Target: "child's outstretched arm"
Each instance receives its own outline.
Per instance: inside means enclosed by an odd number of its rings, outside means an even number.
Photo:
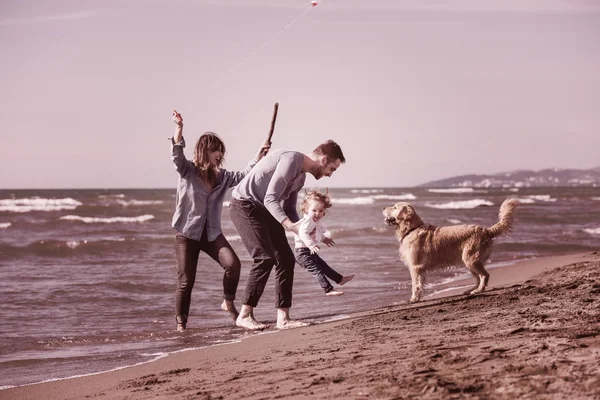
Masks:
[[[325,236],[322,241],[325,244],[329,247],[333,247],[335,244],[334,240],[326,236]]]
[[[318,224],[318,228],[321,233],[323,234],[323,238],[321,241],[326,245],[329,247],[333,247],[335,244],[334,240],[327,236],[325,234],[327,230],[320,224]]]

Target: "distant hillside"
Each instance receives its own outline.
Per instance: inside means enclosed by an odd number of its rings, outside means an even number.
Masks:
[[[537,171],[531,170],[520,170],[489,175],[465,175],[448,178],[429,182],[419,185],[419,187],[550,187],[573,187],[577,186],[596,187],[600,187],[600,167],[585,170],[575,169],[546,169]]]

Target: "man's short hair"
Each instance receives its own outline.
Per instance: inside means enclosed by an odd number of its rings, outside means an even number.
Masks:
[[[313,152],[314,154],[327,156],[331,163],[332,162],[339,159],[342,164],[346,161],[341,148],[335,141],[331,140],[327,140],[327,141],[319,145]]]

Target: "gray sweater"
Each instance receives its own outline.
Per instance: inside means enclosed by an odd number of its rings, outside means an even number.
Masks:
[[[185,158],[184,151],[185,143],[183,139],[178,143],[172,143],[172,159],[179,176],[176,197],[176,207],[172,222],[173,228],[182,235],[190,239],[199,241],[206,226],[208,241],[213,241],[222,233],[221,224],[221,218],[223,202],[228,189],[239,183],[257,162],[253,159],[244,170],[236,172],[219,168],[219,180],[216,186],[209,192],[196,170],[193,163]]]
[[[263,158],[256,165],[235,188],[232,193],[232,197],[238,200],[250,200],[267,209],[280,224],[287,217],[293,222],[298,222],[299,218],[296,206],[299,191],[304,185],[306,175],[302,170],[304,156],[301,152],[282,150],[271,151]]]

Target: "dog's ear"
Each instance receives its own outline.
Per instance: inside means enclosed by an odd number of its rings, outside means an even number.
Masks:
[[[416,212],[412,206],[407,204],[400,210],[399,215],[398,221],[399,223],[398,228],[402,236],[405,236],[408,232],[414,228],[423,224],[421,219]]]

